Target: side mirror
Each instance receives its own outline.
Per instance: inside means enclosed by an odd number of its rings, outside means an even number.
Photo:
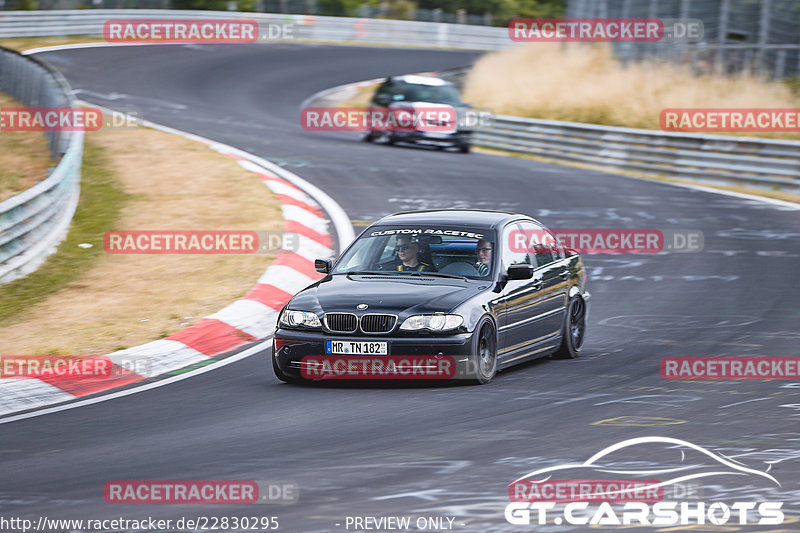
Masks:
[[[509,266],[507,271],[507,275],[508,279],[513,280],[523,280],[532,278],[534,269],[532,265],[524,264],[517,264]]]
[[[319,258],[315,260],[314,265],[316,271],[321,273],[326,274],[330,273],[332,267],[332,263],[330,259]]]

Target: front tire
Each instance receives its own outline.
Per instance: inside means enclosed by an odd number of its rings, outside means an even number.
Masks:
[[[487,384],[493,379],[497,371],[497,343],[495,330],[492,321],[488,318],[484,318],[478,325],[473,336],[472,346],[473,358],[472,363],[474,367],[471,372],[471,376],[477,384]]]
[[[580,296],[575,296],[570,300],[562,329],[562,337],[561,344],[554,356],[558,358],[565,359],[577,358],[583,345],[584,341],[586,325],[586,304]]]

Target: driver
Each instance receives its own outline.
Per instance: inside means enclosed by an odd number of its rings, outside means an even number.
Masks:
[[[488,274],[491,269],[493,247],[492,242],[486,239],[479,239],[476,250],[477,256],[477,261],[474,265],[478,271],[479,275],[484,276]]]
[[[381,270],[405,271],[428,272],[434,271],[433,267],[429,264],[420,260],[418,255],[419,253],[419,247],[418,243],[412,241],[410,236],[401,235],[397,237],[395,249],[397,256],[393,261],[381,265]]]

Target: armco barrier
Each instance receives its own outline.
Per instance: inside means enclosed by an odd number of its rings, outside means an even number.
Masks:
[[[83,132],[53,131],[47,133],[51,155],[58,163],[46,179],[31,188],[0,203],[0,283],[6,283],[35,270],[56,247],[66,233],[78,202],[83,146]],[[68,107],[74,105],[70,88],[61,75],[39,62],[4,48],[0,48],[0,91],[10,94],[29,107]]]
[[[426,22],[299,15],[202,11],[109,9],[92,10],[16,11],[0,12],[0,38],[32,36],[76,35],[103,36],[103,23],[110,19],[246,19],[265,24],[287,24],[292,26],[292,39],[337,42],[359,42],[482,50],[502,49],[511,45],[506,28]]]
[[[493,127],[477,130],[474,143],[488,147],[529,154],[553,160],[576,163],[605,169],[629,171],[652,176],[687,179],[706,183],[780,189],[789,192],[800,192],[800,142],[728,136],[679,133],[503,116],[497,116]]]

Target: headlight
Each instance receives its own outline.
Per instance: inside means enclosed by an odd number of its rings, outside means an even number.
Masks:
[[[436,314],[434,315],[414,315],[407,318],[400,327],[400,330],[409,331],[416,331],[425,329],[433,331],[445,331],[457,328],[462,325],[464,321],[462,316],[453,314]]]
[[[317,328],[321,328],[321,323],[318,316],[312,312],[290,310],[286,310],[281,314],[280,321],[281,325],[289,328],[303,326],[301,327]]]

